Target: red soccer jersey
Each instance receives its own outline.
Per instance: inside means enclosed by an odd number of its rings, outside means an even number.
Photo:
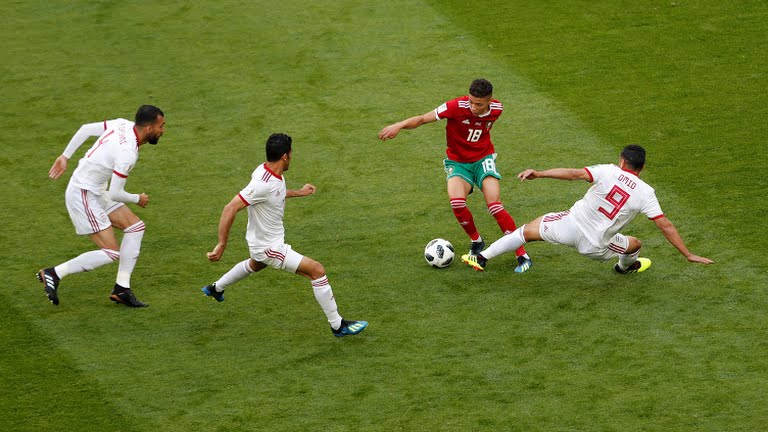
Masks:
[[[438,119],[447,119],[446,130],[447,147],[446,152],[448,159],[458,162],[467,163],[475,162],[495,152],[490,136],[490,131],[495,121],[502,113],[503,108],[501,102],[495,99],[490,100],[490,113],[480,117],[473,115],[470,109],[469,96],[464,96],[449,101],[436,108],[435,112]]]

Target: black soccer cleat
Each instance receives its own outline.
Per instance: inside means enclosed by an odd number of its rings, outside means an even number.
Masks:
[[[212,297],[218,302],[224,302],[224,291],[220,292],[216,290],[216,286],[214,282],[213,284],[203,287],[201,291],[203,292],[205,296]]]
[[[478,255],[485,247],[485,243],[481,238],[481,240],[476,242],[476,241],[471,242],[470,251],[469,250],[469,255]]]
[[[148,307],[149,305],[138,300],[135,296],[130,288],[124,288],[119,285],[115,285],[115,287],[112,292],[110,296],[110,300],[114,302],[119,304],[123,304],[129,307],[134,307],[138,308],[143,307]]]
[[[44,288],[46,295],[50,302],[54,305],[58,305],[59,301],[57,291],[60,281],[60,279],[53,268],[45,268],[47,269],[42,269],[37,272],[37,276],[38,280],[44,284]]]

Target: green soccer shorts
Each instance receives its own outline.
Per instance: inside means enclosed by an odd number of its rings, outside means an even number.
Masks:
[[[446,179],[453,177],[459,177],[463,179],[472,186],[476,186],[482,190],[482,182],[485,177],[491,176],[501,180],[502,176],[498,172],[496,168],[495,161],[497,154],[495,153],[484,158],[472,163],[464,163],[453,161],[447,158],[443,161],[445,171],[447,175]]]

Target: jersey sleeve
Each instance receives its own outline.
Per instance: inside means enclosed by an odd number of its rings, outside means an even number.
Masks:
[[[266,201],[269,194],[269,185],[266,183],[258,181],[260,182],[251,182],[243,189],[242,189],[238,195],[242,201],[248,205],[254,205]]]
[[[121,151],[116,159],[114,163],[113,170],[113,174],[119,177],[126,178],[132,169],[135,165],[138,157],[137,153],[125,151]]]
[[[664,216],[663,212],[658,201],[655,191],[651,190],[650,194],[646,200],[641,210],[642,213],[652,220],[658,219]]]
[[[93,136],[99,137],[106,129],[107,121],[92,123],[82,125],[72,138],[63,152],[62,155],[69,159],[70,159],[83,143]]]
[[[456,116],[458,109],[458,101],[455,99],[446,102],[441,105],[435,109],[437,120],[446,119],[452,118]]]
[[[590,177],[589,183],[596,183],[608,173],[610,172],[609,169],[610,165],[601,164],[597,165],[589,166],[584,168]]]
[[[110,180],[109,195],[113,201],[124,202],[138,203],[141,197],[137,194],[130,194],[125,191],[126,178],[116,173],[118,172],[113,172],[112,179]]]

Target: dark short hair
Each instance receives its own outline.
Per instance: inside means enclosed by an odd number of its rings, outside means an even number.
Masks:
[[[159,116],[165,117],[163,113],[158,107],[151,105],[142,105],[137,111],[135,117],[135,124],[139,126],[143,126],[154,123]]]
[[[493,91],[493,86],[488,80],[480,78],[481,79],[475,79],[471,84],[469,90],[470,95],[481,98],[487,97],[492,95]]]
[[[634,144],[629,145],[625,146],[621,153],[621,156],[630,167],[636,170],[640,170],[644,167],[646,156],[646,151],[642,146]]]
[[[266,140],[266,153],[267,161],[272,162],[276,161],[282,158],[282,156],[291,152],[292,146],[292,138],[286,134],[280,133],[274,133]]]

